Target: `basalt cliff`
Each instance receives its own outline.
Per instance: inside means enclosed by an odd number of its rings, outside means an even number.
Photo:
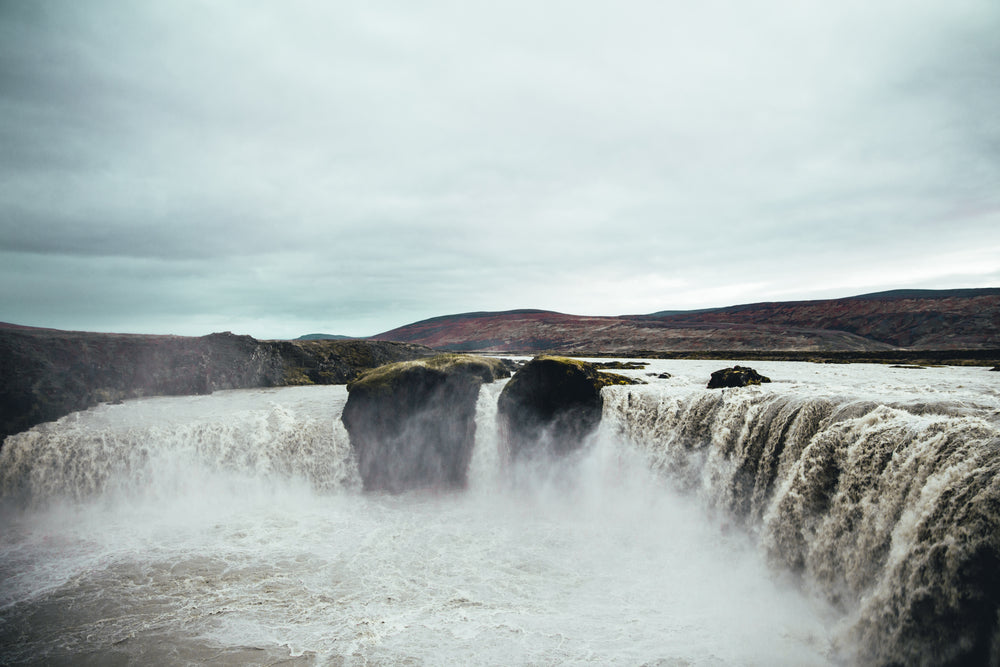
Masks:
[[[203,394],[217,390],[290,385],[347,383],[364,371],[392,362],[413,359],[434,354],[429,349],[417,344],[355,340],[264,341],[227,332],[195,337],[75,332],[0,324],[0,443],[8,435],[103,402],[114,402],[141,396]]]

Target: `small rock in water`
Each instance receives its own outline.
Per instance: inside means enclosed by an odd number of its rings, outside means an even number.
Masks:
[[[707,388],[716,388],[739,387],[751,385],[756,385],[772,382],[769,378],[761,375],[752,368],[737,365],[731,368],[722,369],[712,373]]]
[[[645,368],[649,362],[643,361],[610,361],[608,362],[591,362],[593,366],[600,369],[619,370],[641,370]]]

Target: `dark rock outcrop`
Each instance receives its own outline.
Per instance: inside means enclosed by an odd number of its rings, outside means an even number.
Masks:
[[[408,489],[430,487],[461,488],[465,486],[474,443],[476,402],[480,385],[509,376],[504,363],[497,359],[455,354],[443,354],[425,359],[391,364],[370,371],[348,385],[349,396],[342,415],[342,420],[349,433],[365,490],[403,491]]]
[[[199,337],[191,337],[78,332],[0,325],[0,444],[6,436],[104,402],[114,402],[143,396],[201,394],[218,390],[294,384],[327,384],[347,382],[361,372],[384,363],[434,354],[426,347],[411,344],[369,341],[316,341],[300,342],[262,341],[226,332]]]
[[[562,455],[580,448],[584,439],[600,422],[603,406],[600,390],[606,386],[618,384],[635,384],[640,382],[620,375],[600,372],[592,364],[571,358],[539,355],[517,371],[502,391],[498,401],[498,414],[503,441],[510,459],[531,458],[540,455]]]
[[[326,340],[269,341],[268,345],[276,348],[284,363],[283,385],[318,384],[345,384],[355,379],[365,372],[386,364],[432,356],[436,353],[429,348],[417,344],[361,340]]]
[[[716,388],[741,387],[772,382],[769,378],[761,375],[752,368],[737,365],[731,368],[723,369],[712,373],[707,388],[711,389]]]
[[[614,360],[616,361],[602,362],[591,362],[595,367],[604,370],[642,370],[650,363],[647,361],[624,361]]]
[[[3,437],[97,404],[150,395],[204,394],[221,389],[280,384],[283,368],[280,356],[251,337],[223,333],[197,338],[108,334],[0,328],[0,372],[4,379],[0,395],[0,433]]]

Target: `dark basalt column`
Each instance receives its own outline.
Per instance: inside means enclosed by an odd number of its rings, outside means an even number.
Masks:
[[[510,374],[499,360],[465,355],[441,355],[428,359],[391,364],[371,371],[348,385],[349,397],[341,418],[349,433],[365,491],[400,492],[410,489],[430,487],[461,488],[465,486],[474,443],[476,403],[480,386]]]
[[[503,443],[511,459],[564,455],[580,448],[586,436],[594,430],[600,422],[603,408],[603,400],[600,393],[602,387],[614,384],[633,384],[637,381],[618,375],[599,372],[594,365],[567,357],[541,356],[530,361],[514,374],[499,397],[498,412]]]
[[[291,385],[346,383],[363,371],[391,362],[431,356],[435,353],[428,348],[411,344],[369,340],[263,341],[227,332],[198,337],[79,332],[29,328],[0,323],[0,448],[5,437],[104,402],[116,402],[145,396],[207,394],[217,390]]]

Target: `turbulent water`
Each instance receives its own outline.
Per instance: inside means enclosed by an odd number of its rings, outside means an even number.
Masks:
[[[647,370],[674,374],[644,386],[605,388],[605,418],[584,455],[544,470],[506,470],[497,454],[496,401],[502,382],[481,389],[469,489],[450,493],[363,494],[339,414],[347,398],[343,386],[219,392],[211,396],[158,398],[104,406],[8,438],[0,454],[0,663],[82,664],[553,665],[718,665],[939,664],[958,654],[989,660],[997,613],[996,566],[1000,408],[1000,375],[977,368],[894,369],[870,365],[754,364],[774,384],[735,390],[704,390],[709,373],[726,363],[661,361]],[[946,622],[951,609],[979,612],[976,621]],[[911,636],[940,616],[940,636]]]

